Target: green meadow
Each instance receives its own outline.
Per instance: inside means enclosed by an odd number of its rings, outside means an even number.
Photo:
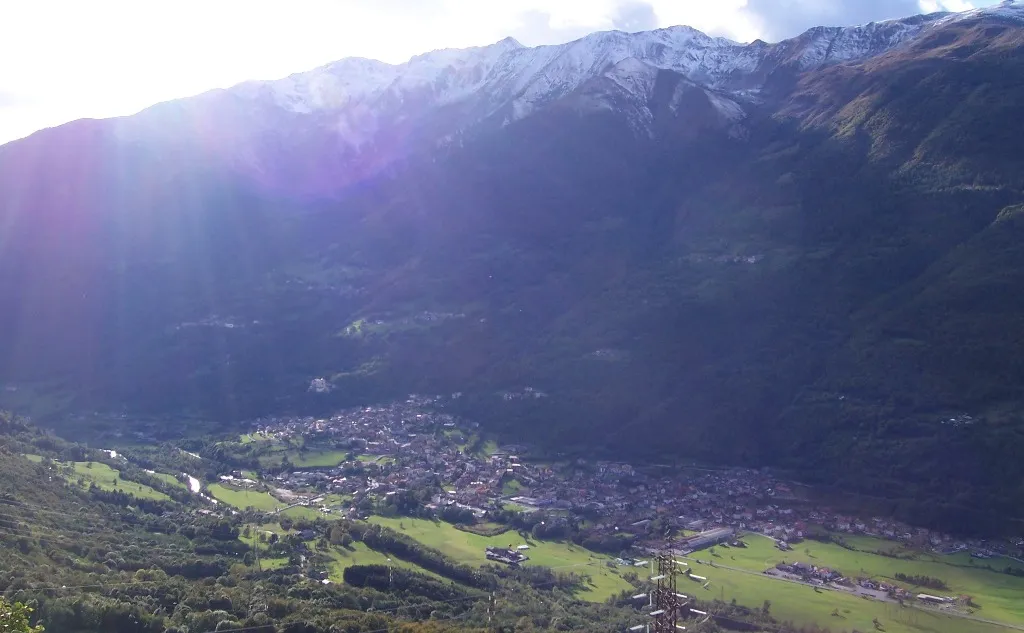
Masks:
[[[349,567],[359,565],[376,565],[389,566],[424,574],[445,582],[452,582],[439,575],[424,569],[414,564],[371,549],[361,542],[354,542],[347,548],[332,546],[326,554],[333,560],[329,565],[330,579],[334,582],[343,582],[343,572]]]
[[[77,484],[80,480],[87,488],[91,483],[106,491],[119,491],[143,499],[162,501],[170,500],[169,496],[150,487],[139,483],[123,479],[120,471],[100,462],[73,462],[71,463],[61,463],[61,472],[69,482]]]
[[[240,509],[251,508],[267,512],[278,510],[287,506],[268,493],[260,491],[238,489],[221,484],[212,484],[208,486],[209,493],[216,499],[226,504]]]
[[[337,466],[345,460],[348,454],[348,451],[328,450],[323,451],[307,451],[303,452],[295,451],[291,451],[287,452],[288,458],[295,467],[300,468],[328,468]]]
[[[682,593],[698,599],[708,601],[717,599],[726,602],[736,600],[738,604],[760,609],[768,600],[771,615],[781,621],[788,621],[801,626],[816,624],[834,631],[876,631],[873,621],[877,619],[887,633],[997,633],[1012,630],[1003,627],[885,602],[871,600],[840,591],[819,589],[796,583],[774,579],[754,571],[736,571],[690,561],[693,573],[707,578],[709,582],[706,590],[703,583],[680,576],[677,589]],[[722,565],[733,563],[727,556]],[[700,552],[701,557],[707,557],[707,552]]]
[[[175,476],[164,473],[149,473],[154,477],[172,486],[187,490],[188,486],[184,483],[178,480]]]
[[[988,570],[979,563],[971,565],[967,556],[949,557],[903,550],[900,556],[916,556],[915,559],[895,558],[872,553],[877,550],[886,551],[900,544],[876,539],[844,539],[850,547],[867,547],[870,551],[851,550],[834,543],[825,543],[809,540],[795,545],[793,551],[783,552],[775,548],[772,540],[760,535],[748,535],[743,539],[748,548],[716,547],[714,557],[707,550],[696,553],[695,558],[711,560],[718,564],[757,572],[761,572],[779,562],[801,562],[834,569],[849,577],[866,577],[893,582],[897,573],[913,576],[926,576],[940,579],[948,585],[948,590],[921,590],[942,595],[969,595],[980,608],[974,610],[974,615],[985,619],[1024,625],[1024,578]],[[983,562],[1001,570],[1007,563],[995,559]],[[911,591],[917,588],[903,584]]]
[[[395,463],[395,458],[388,456],[372,455],[364,454],[356,457],[357,461],[364,463],[376,463],[382,465]]]
[[[614,560],[608,556],[592,552],[570,543],[543,541],[530,541],[530,549],[525,552],[530,558],[526,565],[539,565],[551,568],[558,572],[590,575],[591,580],[587,589],[577,596],[583,600],[600,602],[632,587],[621,576],[621,568],[607,564]],[[429,547],[439,550],[457,562],[478,566],[490,563],[485,557],[485,547],[490,546],[508,547],[524,544],[523,540],[513,531],[494,537],[486,537],[459,530],[447,523],[420,519],[371,517],[370,522],[388,527],[406,535]]]

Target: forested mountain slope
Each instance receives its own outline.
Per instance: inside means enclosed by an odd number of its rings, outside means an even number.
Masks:
[[[513,90],[508,78],[527,78],[517,44],[426,58],[447,77],[506,78],[496,83],[417,83],[414,63],[357,109],[345,100],[323,111],[250,87],[157,107],[130,120],[76,122],[0,148],[0,280],[10,308],[0,315],[0,356],[4,381],[75,395],[72,406],[206,414],[233,420],[276,411],[315,411],[418,391],[465,393],[464,409],[489,428],[559,451],[604,451],[633,458],[684,459],[781,466],[805,478],[890,497],[926,499],[935,519],[951,520],[968,507],[1014,517],[1024,498],[1021,320],[1021,206],[1024,202],[1024,48],[1020,5],[1007,4],[993,10],[904,21],[860,31],[816,30],[766,51],[677,31],[637,39],[590,36],[581,50],[539,51],[558,87],[541,91],[532,80]],[[713,74],[684,63],[694,46],[732,57]],[[361,141],[323,134],[323,124],[343,120],[374,135]],[[845,41],[870,42],[851,55],[813,57]],[[406,112],[393,110],[398,88],[419,96]],[[309,393],[311,379],[327,378],[329,393]],[[530,386],[546,397],[503,398]],[[390,113],[370,124],[352,112]]]
[[[521,572],[492,566],[470,569],[406,536],[364,522],[326,516],[308,508],[297,508],[298,515],[216,505],[174,481],[175,457],[184,453],[171,445],[138,449],[125,458],[64,441],[0,412],[0,597],[9,603],[23,603],[33,609],[32,620],[53,633],[316,633],[400,631],[404,633],[470,632],[487,630],[490,620],[512,624],[524,618],[536,623],[536,630],[618,631],[637,616],[624,598],[605,605],[581,602],[572,594],[578,575],[537,567]],[[184,458],[187,467],[215,480],[232,465],[207,458]],[[410,560],[433,560],[431,575]]]

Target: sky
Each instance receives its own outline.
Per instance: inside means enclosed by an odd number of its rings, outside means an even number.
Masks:
[[[416,54],[440,48],[486,45],[510,35],[529,46],[567,42],[597,30],[619,29],[633,31],[683,24],[739,41],[786,39],[816,25],[850,25],[940,10],[957,11],[996,4],[998,0],[87,0],[21,0],[0,3],[0,144],[77,118],[117,116],[134,113],[152,104],[250,80],[279,78],[352,55],[399,63]]]

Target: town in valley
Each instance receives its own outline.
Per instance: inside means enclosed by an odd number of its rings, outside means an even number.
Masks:
[[[638,464],[603,460],[535,458],[532,446],[485,441],[480,426],[446,411],[454,397],[410,396],[394,403],[343,410],[329,417],[269,417],[256,420],[237,443],[266,446],[265,469],[258,473],[241,469],[219,477],[218,489],[265,491],[280,501],[283,508],[303,506],[325,517],[364,520],[372,516],[437,516],[466,528],[506,523],[509,515],[542,517],[525,536],[560,539],[572,536],[585,547],[614,555],[618,565],[635,566],[659,551],[670,549],[682,557],[707,558],[706,551],[718,548],[744,548],[750,539],[770,539],[774,550],[793,553],[793,560],[766,567],[762,573],[776,578],[847,591],[882,600],[915,600],[924,605],[961,606],[969,598],[907,589],[906,584],[858,576],[856,569],[836,569],[799,560],[804,540],[828,540],[843,543],[844,537],[872,537],[895,548],[906,547],[945,556],[966,555],[982,564],[988,559],[1020,559],[1024,539],[965,539],[881,517],[863,517],[816,503],[811,488],[776,478],[769,470]],[[529,560],[529,545],[510,543],[508,548],[488,548],[487,560],[513,565]],[[534,389],[504,397],[539,397]]]

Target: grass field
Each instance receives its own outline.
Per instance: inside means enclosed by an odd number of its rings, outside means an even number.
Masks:
[[[280,569],[288,565],[288,558],[269,558],[269,559],[260,559],[260,568],[265,571]]]
[[[188,486],[184,483],[178,480],[175,476],[164,473],[151,473],[152,476],[172,486],[187,490],[188,490]]]
[[[319,518],[323,518],[325,516],[318,510],[319,509],[301,506],[297,506],[283,511],[279,514],[294,519],[298,519],[302,518],[312,520]]]
[[[716,548],[717,558],[705,551],[694,554],[696,558],[713,560],[722,565],[759,572],[782,561],[807,563],[835,569],[848,576],[877,578],[892,581],[896,573],[928,576],[941,579],[949,586],[949,591],[927,590],[942,595],[970,595],[981,608],[975,610],[975,615],[982,618],[1015,624],[1024,625],[1024,578],[1015,577],[963,563],[964,558],[942,557],[931,554],[920,554],[918,560],[897,559],[866,552],[848,550],[835,544],[807,541],[794,546],[794,551],[782,552],[775,548],[771,539],[758,535],[748,535],[743,539],[748,548]],[[872,549],[879,549],[877,544],[860,541],[847,541],[852,546],[872,545]],[[890,545],[899,544],[878,541]]]
[[[486,537],[462,531],[449,524],[441,522],[436,523],[421,519],[371,517],[370,522],[388,527],[411,537],[427,546],[441,551],[457,562],[477,566],[486,564],[485,547],[516,545],[522,544],[522,539],[513,532],[494,537]],[[558,542],[534,541],[527,553],[531,559],[525,564],[541,565],[566,573],[588,574],[593,579],[587,591],[581,592],[578,597],[584,600],[599,602],[632,587],[619,576],[620,570],[606,565],[613,558],[594,553],[574,545]]]
[[[351,495],[343,494],[328,494],[323,499],[322,504],[329,507],[345,504],[351,501],[352,497]]]
[[[331,451],[308,451],[301,455],[299,451],[289,451],[287,454],[290,461],[298,468],[326,468],[335,467],[345,460],[348,454],[348,451],[329,450]]]
[[[348,451],[334,450],[309,450],[301,451],[295,448],[286,448],[283,444],[279,447],[270,449],[259,457],[260,464],[265,467],[275,467],[280,465],[286,457],[296,468],[329,468],[337,466],[343,462],[348,455]]]
[[[353,542],[350,549],[338,547],[332,547],[328,554],[333,561],[329,566],[330,579],[334,582],[342,583],[344,570],[354,565],[381,565],[410,570],[449,582],[451,581],[408,562],[385,554],[369,548],[363,542]]]
[[[225,486],[221,484],[212,484],[207,487],[210,494],[216,499],[231,506],[241,509],[251,507],[255,509],[268,512],[277,510],[287,506],[268,493],[259,491],[241,490]]]
[[[284,530],[276,520],[272,520],[259,526],[258,525],[258,530],[264,532],[270,532],[282,535],[293,532],[295,530]],[[252,543],[251,539],[241,539],[251,545]]]
[[[395,463],[395,459],[389,456],[371,455],[364,454],[356,456],[356,460],[363,463],[377,463],[382,465]]]
[[[401,559],[393,558],[389,561],[388,555],[369,548],[363,543],[356,541],[351,544],[349,548],[345,548],[338,546],[331,546],[327,554],[333,560],[329,565],[330,580],[339,583],[343,582],[343,573],[346,568],[356,565],[389,565],[425,574],[444,580],[444,578]],[[255,534],[262,532],[270,532],[280,535],[294,533],[294,531],[284,531],[277,522],[269,522],[258,527],[257,531],[248,537],[240,536],[239,540],[251,546],[256,542]],[[263,558],[261,562],[264,570],[269,569],[277,569],[287,564],[287,558],[269,559]],[[260,551],[265,551],[269,546],[263,542],[260,546]]]
[[[981,570],[988,564],[993,568],[999,570],[1009,567],[1024,569],[1024,562],[1004,557],[997,557],[989,559],[973,559],[969,552],[961,552],[949,555],[942,555],[927,551],[916,550],[909,546],[902,543],[865,535],[851,535],[843,534],[838,536],[849,546],[866,553],[885,552],[900,557],[913,556],[917,561],[941,563],[945,565],[966,567]]]
[[[170,500],[169,496],[150,487],[135,482],[122,479],[120,471],[100,462],[75,462],[61,464],[65,469],[71,467],[72,473],[65,472],[65,477],[73,483],[83,480],[86,487],[93,483],[102,490],[109,491],[119,491],[143,499],[157,500],[159,501]]]
[[[303,518],[313,520],[324,516],[318,509],[300,506],[290,508],[283,510],[287,505],[266,492],[253,490],[242,490],[220,484],[211,484],[208,488],[210,494],[216,499],[235,508],[244,509],[251,507],[257,510],[265,512],[275,512],[281,510],[280,515],[294,519]]]
[[[23,458],[24,457],[31,462],[36,463],[41,463],[43,459],[42,456],[33,454],[23,454]]]
[[[703,584],[680,577],[678,588],[680,592],[702,600],[718,599],[728,602],[734,598],[739,604],[758,609],[766,600],[771,602],[770,612],[776,619],[802,625],[817,624],[835,631],[875,631],[873,619],[877,618],[887,633],[1004,633],[1010,629],[910,608],[902,608],[897,604],[872,601],[841,592],[824,590],[817,592],[811,587],[769,578],[754,572],[731,571],[690,561],[695,574],[708,578],[710,582],[708,589],[702,589]],[[727,558],[722,564],[733,563]]]

